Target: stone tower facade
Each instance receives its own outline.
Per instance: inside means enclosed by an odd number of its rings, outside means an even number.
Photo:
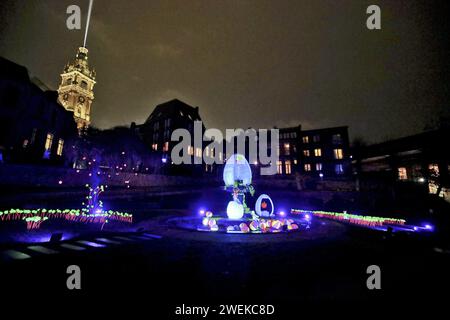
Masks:
[[[90,69],[88,63],[88,49],[84,47],[79,47],[75,59],[66,65],[62,74],[61,75],[61,82],[58,89],[58,100],[65,108],[73,113],[75,121],[79,130],[81,131],[89,126],[91,122],[91,116],[90,116],[92,104],[94,97],[93,89],[95,84],[95,78],[96,74],[94,69]]]

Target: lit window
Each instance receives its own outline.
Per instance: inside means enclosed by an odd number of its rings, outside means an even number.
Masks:
[[[59,156],[61,156],[63,151],[64,141],[63,139],[59,139],[58,141],[57,154]]]
[[[309,143],[309,137],[307,136],[303,136],[302,141],[303,139],[303,143]]]
[[[202,157],[202,149],[200,148],[196,148],[195,153],[196,151],[196,157]]]
[[[290,155],[290,144],[288,143],[284,143],[284,149],[285,155]]]
[[[286,174],[291,174],[291,163],[288,159],[286,162],[285,160],[285,170]]]
[[[23,148],[26,148],[27,147],[29,142],[28,139],[25,139],[23,142]]]
[[[398,170],[398,179],[401,180],[407,180],[408,176],[407,175],[407,171],[405,167],[399,167]]]
[[[304,164],[304,170],[307,171],[311,171],[311,165],[309,164]]]
[[[314,137],[313,135],[313,142],[319,142],[320,140],[320,136],[319,135],[315,135]]]
[[[316,163],[316,171],[322,171],[322,163]]]
[[[210,154],[209,150],[209,147],[206,147],[205,150],[206,156],[209,157],[209,152]]]
[[[165,142],[163,146],[163,152],[167,152],[169,149],[169,142]]]
[[[53,134],[49,133],[48,132],[46,139],[45,146],[45,150],[47,151],[51,149],[53,141]]]
[[[341,164],[336,164],[335,166],[335,170],[336,174],[338,174],[339,175],[344,173],[343,165]]]
[[[334,158],[337,159],[343,159],[343,150],[341,149],[334,149]]]
[[[303,154],[305,157],[309,157],[310,155],[310,151],[308,150],[303,150]]]
[[[298,160],[294,159],[294,164],[297,165],[297,161]]]
[[[193,146],[188,146],[188,154],[192,156],[194,152],[193,149],[194,151]]]
[[[428,170],[429,168],[430,175],[437,177],[439,176],[439,168],[438,164],[429,164]]]
[[[282,174],[282,161],[278,160],[277,163],[277,174]]]
[[[316,148],[315,150],[314,148],[314,154],[316,157],[320,157],[322,155],[321,150],[320,148]]]
[[[157,151],[158,147],[158,144],[154,143],[153,145],[152,143],[152,149],[155,151]]]

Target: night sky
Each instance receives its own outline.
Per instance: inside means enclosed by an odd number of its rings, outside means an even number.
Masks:
[[[176,97],[198,107],[206,126],[219,128],[288,126],[301,124],[305,129],[349,125],[352,138],[361,137],[370,142],[421,132],[426,125],[435,124],[438,115],[449,115],[449,53],[447,36],[449,32],[449,1],[342,1],[274,1],[255,0],[251,1],[137,0],[129,1],[95,0],[88,41],[90,63],[98,72],[92,116],[93,124],[101,128],[144,121],[156,104]],[[0,55],[27,67],[29,71],[53,89],[57,88],[59,76],[66,62],[74,57],[77,47],[83,43],[84,30],[70,32],[65,25],[67,5],[74,4],[81,6],[85,26],[88,0],[28,0],[18,1],[2,0],[0,18]],[[366,9],[369,4],[378,4],[382,11],[382,31],[370,31],[365,27]]]

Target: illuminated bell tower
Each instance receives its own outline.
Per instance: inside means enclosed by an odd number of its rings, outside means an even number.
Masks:
[[[58,89],[58,101],[64,106],[66,110],[73,112],[75,121],[80,132],[91,124],[90,115],[92,103],[94,99],[93,88],[95,84],[95,78],[96,74],[94,69],[90,69],[88,63],[88,49],[84,47],[79,47],[75,58],[72,63],[68,63],[65,67],[63,72],[61,75],[61,82]]]

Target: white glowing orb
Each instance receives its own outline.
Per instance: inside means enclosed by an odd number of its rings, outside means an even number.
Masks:
[[[250,166],[248,162],[244,156],[240,154],[233,154],[227,161],[224,168],[223,173],[223,180],[226,186],[233,186],[236,180],[241,180],[244,185],[250,185],[252,180],[252,174]]]
[[[238,203],[239,202],[231,201],[228,203],[227,210],[227,215],[229,219],[237,220],[242,218],[244,214],[244,209],[243,205]]]

